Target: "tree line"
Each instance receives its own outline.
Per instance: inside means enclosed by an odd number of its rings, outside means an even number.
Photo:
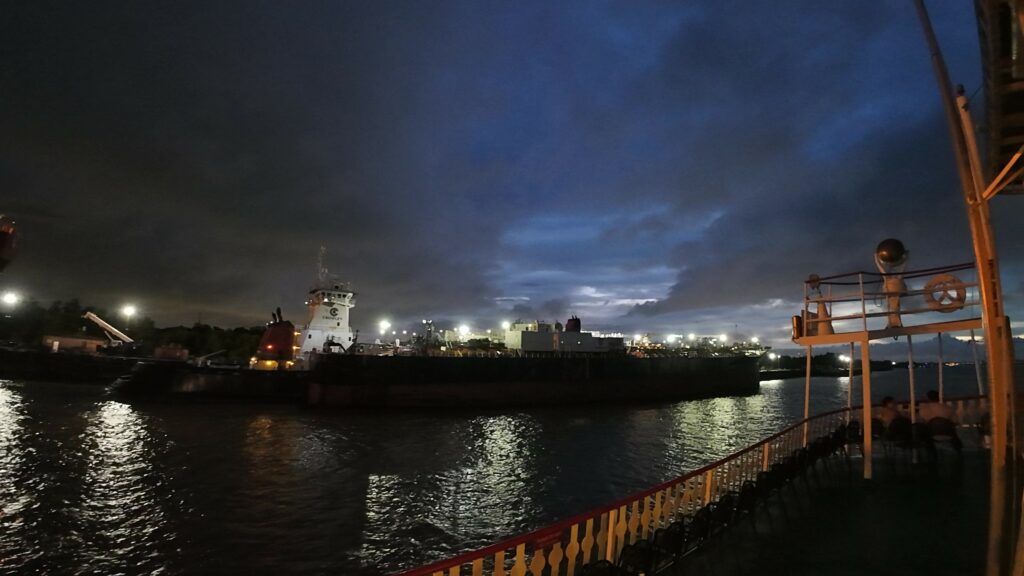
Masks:
[[[43,336],[84,336],[105,338],[102,330],[82,315],[90,311],[104,319],[136,341],[134,352],[143,355],[152,354],[154,349],[161,346],[178,345],[189,350],[191,356],[201,356],[224,350],[217,358],[246,363],[256,350],[264,327],[238,328],[228,329],[197,323],[189,327],[181,326],[158,328],[150,318],[144,316],[127,319],[102,307],[84,306],[76,299],[65,301],[57,301],[47,306],[31,300],[23,302],[15,308],[0,311],[0,344],[21,347],[42,347]]]

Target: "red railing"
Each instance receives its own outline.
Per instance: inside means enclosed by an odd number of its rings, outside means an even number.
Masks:
[[[714,502],[724,493],[737,490],[745,480],[755,480],[759,472],[765,471],[814,439],[832,433],[836,428],[861,417],[861,406],[827,412],[798,422],[763,440],[731,455],[674,479],[604,506],[560,521],[529,533],[510,538],[484,548],[404,572],[399,576],[457,576],[464,573],[473,575],[516,576],[549,574],[573,576],[580,566],[601,559],[615,561],[624,546],[649,537],[657,530],[709,503]],[[972,396],[947,400],[955,409],[960,424],[977,423],[985,408],[985,397]]]

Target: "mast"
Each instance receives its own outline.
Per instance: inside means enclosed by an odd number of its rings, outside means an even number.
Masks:
[[[1007,445],[1011,440],[1007,435],[1008,410],[1011,406],[1013,349],[1008,320],[1004,313],[997,254],[990,219],[988,199],[998,193],[999,178],[986,187],[966,99],[961,92],[955,97],[946,66],[923,1],[915,0],[915,4],[929,50],[952,142],[969,223],[977,270],[988,366],[992,444],[987,576],[999,576],[1008,572],[1013,563],[1008,543],[1013,540],[1005,537],[1007,494]],[[1009,165],[1000,176],[1008,173]]]

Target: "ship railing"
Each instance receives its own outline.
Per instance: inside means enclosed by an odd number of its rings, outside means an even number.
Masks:
[[[824,413],[798,422],[746,448],[701,468],[615,502],[560,521],[532,532],[507,539],[483,548],[401,573],[400,576],[476,576],[575,575],[581,573],[583,566],[601,561],[617,563],[625,547],[643,540],[651,542],[656,531],[677,522],[691,520],[699,510],[718,501],[726,494],[736,495],[746,482],[758,482],[760,473],[770,471],[773,465],[791,461],[818,438],[834,438],[841,433],[845,445],[849,422],[863,418],[862,406],[856,406]],[[977,426],[986,420],[987,400],[981,396],[946,399],[961,426]]]
[[[804,301],[801,315],[794,317],[793,338],[838,333],[865,332],[890,328],[895,323],[904,327],[980,317],[980,295],[974,263],[962,263],[953,265],[894,273],[861,271],[824,277],[813,275],[804,281]]]

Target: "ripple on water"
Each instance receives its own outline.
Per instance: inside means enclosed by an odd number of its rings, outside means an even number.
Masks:
[[[803,416],[803,379],[763,382],[759,396],[702,400],[665,405],[568,407],[486,412],[314,412],[286,407],[214,405],[133,405],[112,400],[95,387],[0,381],[0,572],[38,573],[381,573],[407,568],[481,546],[621,498],[737,451]],[[812,412],[844,406],[848,385],[845,378],[823,378],[812,381]],[[876,392],[906,397],[905,371],[876,375]],[[945,375],[951,394],[974,392],[973,368]],[[922,393],[934,384],[934,375],[918,374]]]

